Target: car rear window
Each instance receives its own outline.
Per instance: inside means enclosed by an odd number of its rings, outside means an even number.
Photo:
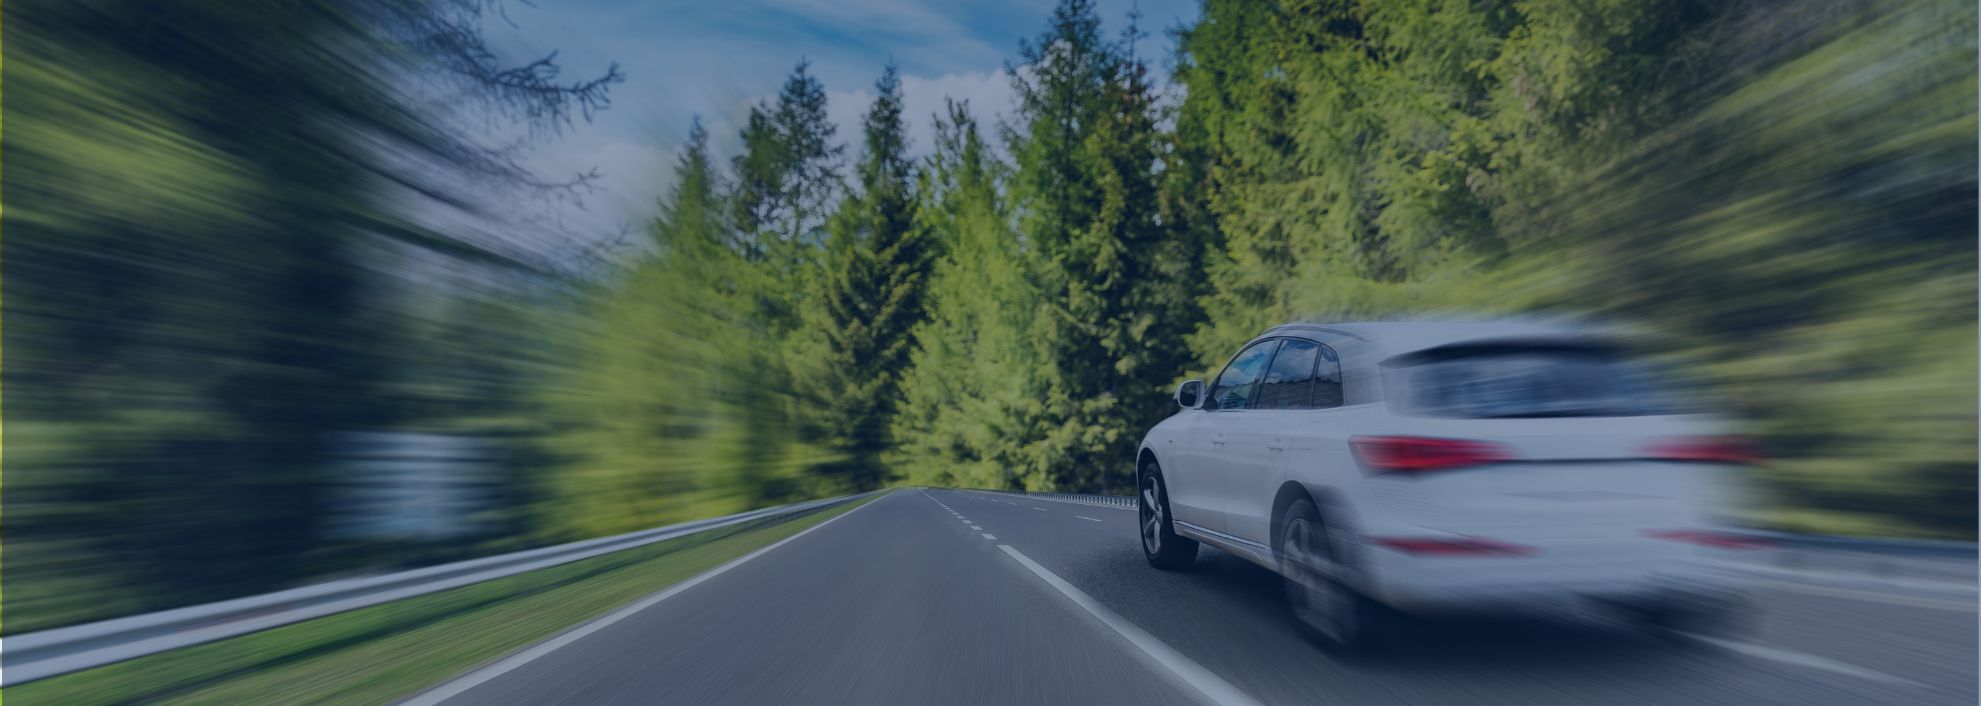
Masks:
[[[1432,416],[1474,418],[1517,418],[1603,416],[1636,416],[1674,413],[1667,387],[1656,381],[1649,367],[1631,362],[1615,349],[1593,345],[1541,343],[1449,346],[1399,356],[1383,362],[1391,407],[1400,413]]]

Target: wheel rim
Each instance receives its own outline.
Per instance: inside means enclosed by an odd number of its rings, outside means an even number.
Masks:
[[[1140,514],[1142,539],[1146,551],[1152,555],[1159,554],[1162,548],[1162,528],[1165,518],[1161,498],[1160,480],[1152,474],[1146,476],[1142,485]]]
[[[1324,571],[1328,556],[1323,529],[1318,529],[1305,518],[1295,518],[1287,527],[1283,548],[1284,572],[1289,601],[1297,617],[1329,639],[1338,642],[1343,641],[1353,630],[1352,597],[1347,590]]]

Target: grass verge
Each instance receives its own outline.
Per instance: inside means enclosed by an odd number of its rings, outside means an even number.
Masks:
[[[200,704],[382,704],[401,698],[865,504],[871,497],[776,524],[726,528],[537,571],[52,678],[6,689],[4,697],[19,706],[149,703]]]

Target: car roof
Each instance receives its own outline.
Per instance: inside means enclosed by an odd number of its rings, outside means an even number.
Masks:
[[[1318,331],[1347,336],[1374,344],[1392,355],[1459,343],[1495,340],[1567,339],[1586,338],[1591,332],[1585,328],[1551,323],[1503,319],[1499,320],[1348,322],[1333,323],[1313,322],[1294,322],[1275,327],[1257,337],[1263,338],[1303,331]]]

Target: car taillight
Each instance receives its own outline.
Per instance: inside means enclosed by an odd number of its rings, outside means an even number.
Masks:
[[[1421,473],[1494,463],[1514,459],[1513,453],[1503,447],[1485,442],[1454,439],[1398,436],[1355,436],[1349,442],[1358,461],[1371,473]]]
[[[1653,538],[1680,542],[1713,548],[1739,550],[1768,548],[1773,545],[1772,541],[1765,538],[1728,532],[1705,530],[1646,531],[1645,535]]]
[[[1734,436],[1701,436],[1697,437],[1680,437],[1657,442],[1645,448],[1642,455],[1657,460],[1669,461],[1753,465],[1761,463],[1763,459],[1750,441],[1744,437]]]
[[[1372,537],[1367,540],[1373,544],[1408,554],[1426,556],[1522,556],[1534,554],[1539,551],[1533,548],[1471,537],[1443,538],[1397,537]]]

